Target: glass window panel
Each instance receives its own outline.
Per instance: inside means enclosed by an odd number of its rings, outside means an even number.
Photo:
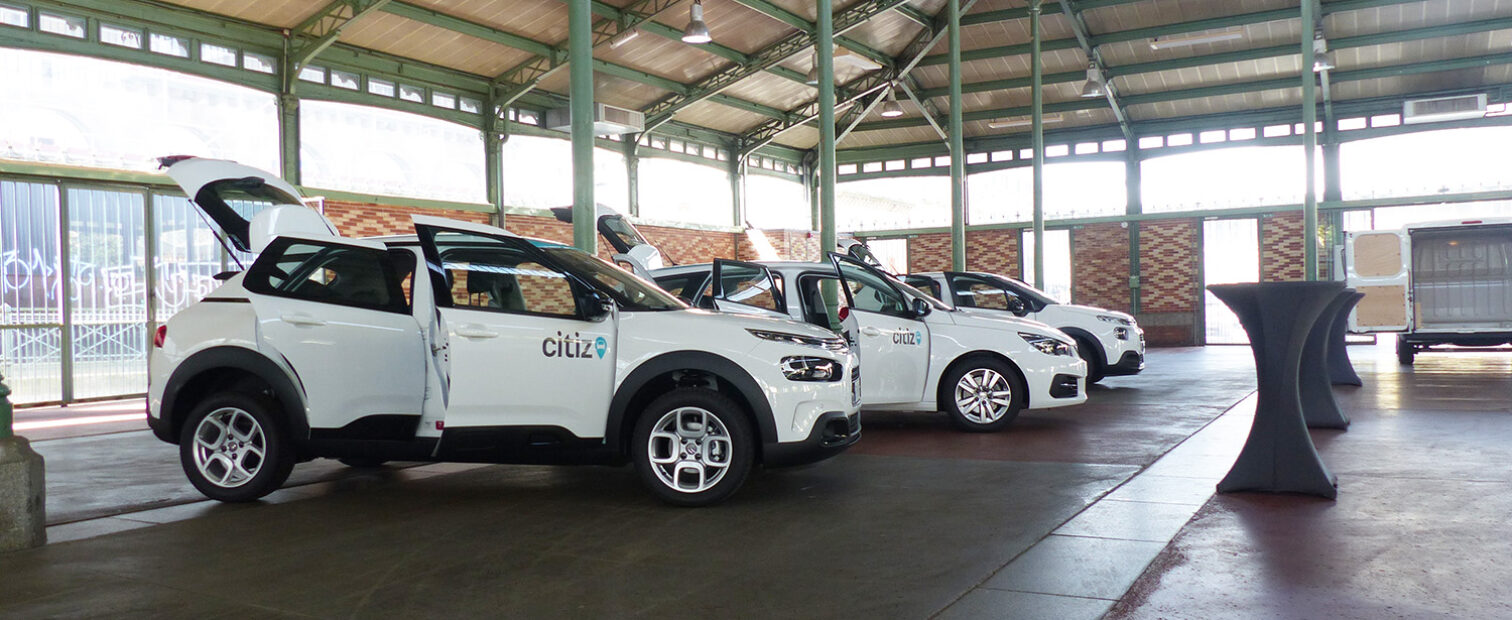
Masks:
[[[456,98],[454,95],[437,92],[433,92],[431,102],[433,106],[448,108],[455,108],[456,102]]]
[[[986,153],[968,153],[966,160],[966,164],[974,164],[987,163],[989,155]]]
[[[503,145],[502,160],[504,167],[504,202],[508,205],[518,207],[549,208],[572,205],[571,145],[568,140],[540,136],[514,135]],[[642,180],[640,186],[644,194],[646,182]]]
[[[418,103],[424,103],[425,99],[425,92],[423,88],[415,86],[405,85],[400,85],[399,90],[399,98],[403,100]]]
[[[212,277],[222,271],[221,248],[212,228],[207,224],[195,206],[182,196],[153,195],[154,230],[156,235],[154,266],[155,274],[154,293],[156,319],[160,325],[177,313],[205,296],[219,284]]]
[[[789,229],[808,230],[811,226],[811,214],[806,191],[803,184],[797,181],[766,174],[749,174],[746,179],[746,220],[752,226],[764,229]]]
[[[302,141],[301,154],[303,181],[315,187],[377,194],[481,203],[486,202],[482,137],[477,130],[461,125],[410,113],[351,104],[309,100],[300,104]]]
[[[1139,138],[1138,145],[1138,149],[1152,149],[1164,147],[1164,136],[1147,136]]]
[[[604,148],[594,148],[594,159],[595,202],[608,206],[622,213],[628,213],[628,201],[629,181],[624,155],[620,152]],[[507,180],[518,178],[506,176]],[[506,175],[510,174],[506,169]]]
[[[1274,125],[1264,127],[1261,134],[1265,137],[1279,137],[1290,136],[1292,127],[1289,125]]]
[[[1257,134],[1256,128],[1239,128],[1233,129],[1228,132],[1228,137],[1230,141],[1245,140],[1250,140],[1255,138]]]
[[[861,170],[863,173],[876,172],[882,171],[882,162],[867,162],[862,165]]]
[[[142,34],[139,30],[125,28],[107,24],[100,24],[100,39],[102,43],[135,49],[142,49]]]
[[[69,289],[72,302],[70,312],[72,328],[73,393],[76,398],[106,397],[146,392],[147,333],[144,198],[141,192],[124,192],[82,188],[68,188],[70,268]]]
[[[1397,126],[1401,124],[1401,116],[1397,114],[1381,115],[1370,117],[1370,125],[1373,127],[1386,127]]]
[[[58,187],[51,184],[0,181],[0,272],[0,373],[12,390],[11,401],[17,404],[60,400],[61,396],[62,351],[61,314],[64,279],[61,266]]]
[[[1045,247],[1043,254],[1045,282],[1037,284],[1033,282],[1034,231],[1025,229],[1021,234],[1021,246],[1023,250],[1021,257],[1023,276],[1022,281],[1034,285],[1048,296],[1064,303],[1069,303],[1072,299],[1071,231],[1066,229],[1048,230],[1044,232]]]
[[[933,162],[932,158],[917,158],[910,161],[910,168],[927,168],[932,166]]]
[[[1362,129],[1366,127],[1368,123],[1368,119],[1363,117],[1340,119],[1338,122],[1338,126],[1339,130],[1344,131]]]
[[[317,83],[325,83],[325,69],[321,67],[308,65],[301,68],[298,77],[300,80]]]
[[[1045,148],[1045,157],[1059,157],[1068,155],[1070,151],[1069,145],[1060,144],[1058,145],[1050,145]]]
[[[189,49],[186,39],[158,33],[149,33],[149,50],[156,53],[184,58],[189,58]]]
[[[951,160],[950,156],[938,156],[934,158],[934,167],[947,167],[951,165]]]
[[[371,94],[387,97],[394,97],[397,91],[394,83],[389,81],[373,78],[368,79],[367,91]]]
[[[278,169],[277,116],[274,95],[220,81],[138,65],[63,54],[0,48],[0,75],[7,75],[8,85],[0,93],[0,157],[36,161],[129,170],[157,171],[156,158],[177,153],[228,159],[267,170]]]
[[[906,162],[903,160],[893,160],[885,162],[885,170],[890,171],[906,169]]]
[[[1053,219],[1122,214],[1125,210],[1127,197],[1124,186],[1125,168],[1123,162],[1083,161],[1057,163],[1044,166],[1044,201],[1045,217]],[[968,222],[978,224],[1026,221],[1032,219],[1032,167],[1020,167],[973,174],[968,179]]]
[[[1204,144],[1225,142],[1227,139],[1227,132],[1224,130],[1210,130],[1199,133],[1199,142]]]
[[[1166,144],[1173,147],[1178,146],[1185,146],[1193,143],[1193,136],[1189,133],[1184,133],[1180,134],[1174,134],[1167,137]]]
[[[640,215],[649,219],[717,225],[730,225],[732,221],[732,193],[728,174],[723,168],[666,158],[648,157],[639,162]]]
[[[1099,152],[1099,144],[1095,142],[1088,143],[1079,143],[1075,145],[1074,152],[1079,155],[1086,154],[1093,154]]]
[[[1012,151],[996,151],[991,153],[990,157],[992,162],[1010,161],[1015,157]]]
[[[838,229],[848,231],[893,229],[948,225],[950,221],[950,182],[947,176],[920,176],[901,178],[884,178],[838,183],[836,187],[836,217]]]
[[[1302,202],[1304,152],[1300,146],[1244,146],[1165,156],[1147,159],[1142,162],[1142,201],[1146,212],[1157,212],[1293,204]],[[1316,160],[1320,188],[1322,176],[1322,156]]]
[[[82,39],[86,37],[86,20],[80,17],[66,16],[48,13],[39,13],[39,31]]]
[[[475,99],[474,99],[464,97],[459,100],[459,109],[464,112],[473,113],[479,113],[482,109],[482,103]]]
[[[353,90],[359,90],[360,77],[358,74],[342,71],[330,70],[330,84],[335,87]]]
[[[1119,152],[1127,150],[1127,142],[1121,139],[1102,141],[1102,150],[1105,152]]]
[[[837,174],[840,175],[855,174],[857,171],[857,164],[842,164],[837,167]]]
[[[209,43],[200,43],[200,58],[202,62],[233,67],[237,67],[237,50],[231,48]]]
[[[243,52],[242,63],[243,68],[249,70],[261,73],[271,74],[275,73],[275,60],[270,56],[248,52]]]
[[[0,25],[4,25],[25,28],[29,28],[29,17],[26,8],[7,5],[0,5]]]
[[[1512,127],[1481,127],[1429,131],[1346,142],[1340,146],[1341,185],[1345,199],[1482,191],[1512,188],[1512,169],[1505,164],[1504,146],[1512,136]]]

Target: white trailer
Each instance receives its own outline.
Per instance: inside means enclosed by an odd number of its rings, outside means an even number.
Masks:
[[[1350,232],[1345,243],[1346,282],[1365,295],[1350,317],[1351,332],[1398,332],[1397,354],[1401,364],[1411,365],[1416,352],[1438,345],[1485,347],[1512,344],[1512,218],[1420,223],[1395,230]]]

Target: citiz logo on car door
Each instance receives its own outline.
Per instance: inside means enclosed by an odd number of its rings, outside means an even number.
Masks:
[[[918,331],[898,330],[893,333],[893,344],[914,345],[921,344],[923,339],[922,333]]]
[[[583,338],[576,332],[570,335],[566,335],[561,332],[557,332],[556,336],[544,338],[541,348],[543,355],[549,358],[558,357],[585,359],[603,358],[607,352],[608,344],[606,338],[600,336],[591,341]]]

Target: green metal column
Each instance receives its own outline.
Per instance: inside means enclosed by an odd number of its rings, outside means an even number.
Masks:
[[[806,156],[803,164],[805,192],[808,200],[811,213],[811,230],[818,231],[820,227],[819,185],[817,175],[817,165],[812,158]]]
[[[964,175],[965,156],[963,141],[963,125],[960,23],[961,17],[960,0],[948,0],[949,60],[949,131],[951,199],[951,255],[953,270],[963,272],[966,268],[965,217],[964,198],[965,194]]]
[[[731,184],[732,198],[732,225],[738,227],[744,227],[746,218],[746,198],[745,191],[746,159],[734,155],[730,160],[729,176]]]
[[[291,93],[280,94],[278,101],[278,133],[280,152],[280,176],[289,183],[297,185],[301,183],[300,172],[300,118],[298,97]]]
[[[836,250],[837,235],[835,215],[836,147],[834,71],[833,62],[833,15],[832,0],[816,0],[817,17],[816,30],[817,38],[819,126],[820,130],[818,180],[820,186],[819,195],[819,224],[821,257]],[[831,288],[825,288],[827,302]]]
[[[1126,169],[1125,179],[1126,187],[1126,213],[1130,215],[1142,214],[1142,187],[1141,164],[1136,144],[1130,142],[1126,149],[1125,165]],[[1140,292],[1141,288],[1140,275],[1140,225],[1138,221],[1127,221],[1129,240],[1129,267],[1130,313],[1137,314],[1140,310]]]
[[[494,221],[496,226],[505,227],[503,187],[504,177],[502,166],[502,146],[508,135],[501,130],[507,122],[504,115],[508,113],[491,102],[484,108],[489,112],[483,132],[485,156],[485,174],[487,199],[494,210]]]
[[[594,147],[593,112],[592,19],[591,0],[569,0],[569,48],[571,139],[573,175],[573,214],[574,246],[591,254],[596,254],[596,208],[594,194],[593,161]]]
[[[1029,9],[1031,44],[1031,90],[1032,94],[1031,109],[1033,158],[1032,205],[1034,249],[1033,262],[1033,285],[1038,288],[1044,288],[1044,227],[1043,192],[1043,170],[1044,148],[1042,78],[1040,28],[1041,0],[1030,0]]]
[[[1316,75],[1312,69],[1315,60],[1312,37],[1307,36],[1308,27],[1315,23],[1316,0],[1302,0],[1301,5],[1301,23],[1305,26],[1301,44],[1302,54],[1302,64],[1303,144],[1305,153],[1304,220],[1304,262],[1305,280],[1317,280],[1317,202],[1315,193],[1316,125],[1317,110],[1316,99]]]
[[[641,135],[637,134],[633,136],[627,136],[623,144],[624,155],[627,172],[628,200],[627,204],[629,213],[632,217],[639,217],[638,165],[639,161],[638,152],[638,143]]]

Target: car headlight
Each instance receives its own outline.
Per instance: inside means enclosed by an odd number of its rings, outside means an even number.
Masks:
[[[1132,325],[1132,321],[1128,319],[1123,318],[1110,315],[1098,315],[1096,318],[1101,321],[1127,326]]]
[[[1114,335],[1116,339],[1121,340],[1129,340],[1129,329],[1126,327],[1116,327],[1114,331]]]
[[[840,380],[843,374],[843,366],[838,362],[824,358],[804,356],[790,356],[782,359],[780,366],[787,379],[794,381],[817,382],[831,382]]]
[[[746,329],[752,335],[764,340],[807,346],[818,347],[833,351],[844,351],[848,348],[844,339],[837,337],[817,337],[781,332],[756,329]]]
[[[1041,352],[1048,355],[1058,355],[1073,356],[1077,353],[1071,344],[1049,336],[1024,332],[1019,332],[1019,336],[1026,342]]]

